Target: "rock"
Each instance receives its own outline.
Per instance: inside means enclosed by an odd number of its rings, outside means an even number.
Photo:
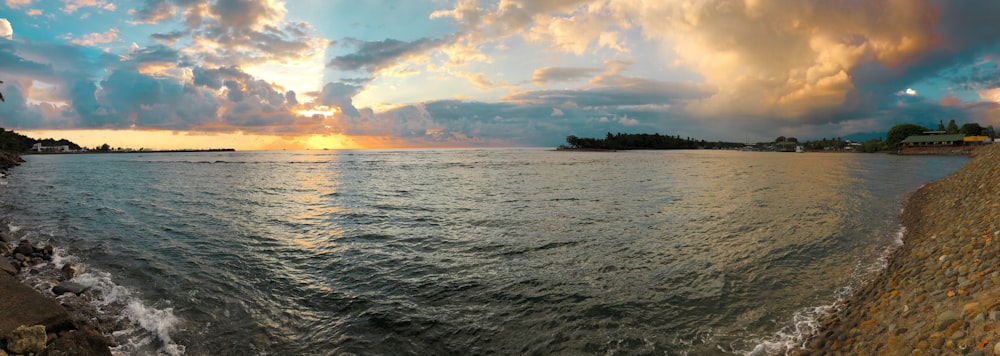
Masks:
[[[7,345],[6,349],[12,353],[19,354],[38,353],[45,349],[47,338],[45,326],[41,325],[28,326],[22,325],[17,328],[7,336]]]
[[[5,230],[4,232],[0,232],[0,242],[9,243],[11,243],[15,241],[14,237],[7,232]]]
[[[76,295],[79,295],[84,292],[90,288],[81,284],[74,282],[65,281],[57,285],[52,288],[52,292],[57,295],[61,295],[67,293],[72,293]]]
[[[28,259],[29,258],[25,255],[20,253],[15,253],[14,256],[15,260],[20,261],[24,261]]]
[[[5,272],[13,276],[17,274],[18,273],[18,269],[5,257],[0,257],[0,271]]]
[[[109,349],[109,341],[102,335],[89,327],[79,330],[73,330],[64,333],[50,345],[41,356],[74,356],[79,355],[86,356],[90,355],[97,356],[108,356],[112,355]]]
[[[14,277],[0,272],[0,290],[4,296],[0,300],[0,335],[6,335],[21,325],[44,325],[51,330],[58,330],[73,326],[69,316],[63,307],[52,299],[47,298],[29,286],[22,283]]]
[[[61,271],[62,277],[63,275],[64,280],[71,280],[76,276],[80,274],[80,269],[75,264],[67,263],[62,267]]]
[[[22,254],[26,256],[30,256],[34,252],[34,248],[29,240],[21,240],[16,249],[15,250],[16,253],[18,253]]]

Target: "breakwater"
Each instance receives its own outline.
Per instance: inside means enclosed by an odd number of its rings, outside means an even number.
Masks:
[[[906,229],[903,245],[890,256],[887,268],[871,283],[864,286],[835,310],[800,354],[889,355],[934,355],[949,354],[1000,355],[1000,258],[997,254],[1000,232],[1000,145],[977,149],[972,160],[958,171],[938,181],[926,185],[911,195],[905,204],[902,221]]]

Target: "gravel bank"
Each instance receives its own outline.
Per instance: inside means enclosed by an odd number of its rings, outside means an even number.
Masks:
[[[997,253],[1000,245],[1000,144],[977,149],[973,159],[958,171],[939,181],[926,185],[910,196],[905,205],[902,220],[905,227],[904,245],[894,252],[885,271],[871,283],[861,288],[823,323],[820,333],[807,342],[808,350],[799,350],[797,354],[848,355],[1000,355],[1000,258]]]

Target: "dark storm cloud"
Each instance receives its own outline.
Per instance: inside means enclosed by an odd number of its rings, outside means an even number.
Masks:
[[[448,42],[443,39],[436,39],[422,38],[417,40],[406,42],[394,39],[387,39],[380,41],[363,41],[349,38],[342,41],[342,45],[356,47],[356,52],[349,54],[335,57],[328,63],[328,67],[333,67],[341,70],[350,71],[363,69],[369,72],[374,72],[382,68],[392,65],[400,59],[419,54],[441,46]]]
[[[537,84],[542,85],[552,81],[571,81],[590,78],[592,76],[603,71],[602,68],[567,67],[566,67],[545,67],[535,71],[532,77],[533,82]]]
[[[689,100],[694,100],[707,97],[714,93],[712,89],[700,84],[676,83],[613,75],[614,76],[599,77],[591,82],[594,86],[590,88],[577,90],[544,90],[523,92],[508,96],[505,100],[520,102],[530,102],[552,106],[565,105],[570,105],[582,107],[598,107],[673,104]]]

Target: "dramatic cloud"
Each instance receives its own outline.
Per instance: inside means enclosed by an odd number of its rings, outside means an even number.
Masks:
[[[147,0],[144,7],[132,13],[136,21],[142,23],[157,23],[173,19],[179,14],[183,15],[186,27],[182,30],[151,34],[151,38],[172,45],[181,40],[189,39],[185,52],[208,63],[219,65],[238,63],[246,65],[271,61],[288,61],[299,60],[322,54],[329,41],[316,37],[314,28],[306,22],[284,22],[286,10],[283,3],[272,0],[221,0],[212,2],[205,0]]]
[[[422,53],[445,44],[445,40],[423,38],[409,42],[405,42],[393,39],[387,39],[380,41],[362,41],[348,38],[341,44],[357,48],[356,52],[346,55],[335,57],[329,62],[328,66],[347,71],[364,69],[370,73],[394,64],[399,60]]]
[[[594,74],[602,71],[602,69],[596,68],[574,68],[547,67],[536,70],[531,78],[537,85],[543,85],[551,81],[571,81],[588,78]]]
[[[1000,29],[992,15],[1000,12],[1000,3],[975,1],[680,0],[676,1],[610,0],[536,0],[407,2],[376,8],[367,3],[317,2],[309,4],[276,0],[145,0],[122,12],[109,0],[69,0],[52,3],[6,0],[11,12],[0,19],[0,63],[8,105],[0,105],[0,126],[40,128],[126,128],[261,133],[290,137],[306,134],[338,134],[376,137],[400,145],[557,144],[568,134],[602,136],[608,132],[657,132],[709,139],[786,136],[805,137],[882,131],[899,122],[936,123],[940,118],[1000,125]],[[26,25],[14,38],[11,23]],[[30,7],[46,16],[31,18]]]
[[[10,39],[13,37],[13,30],[11,25],[9,21],[4,18],[0,18],[0,37]]]

